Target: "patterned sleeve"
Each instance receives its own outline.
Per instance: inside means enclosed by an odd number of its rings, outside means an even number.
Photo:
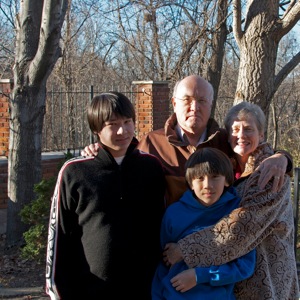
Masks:
[[[65,183],[69,181],[64,177],[69,176],[69,172],[65,169],[77,159],[71,159],[64,164],[61,169],[58,176],[51,204],[48,234],[46,268],[46,293],[50,296],[51,300],[57,300],[62,298],[64,288],[68,291],[68,287],[66,283],[70,277],[70,269],[69,267],[72,262],[67,261],[71,257],[70,253],[74,252],[73,244],[70,242],[71,230],[77,226],[76,215],[74,212],[75,208],[70,208],[70,198],[68,189]]]
[[[56,285],[54,278],[55,262],[56,253],[57,237],[57,233],[58,215],[59,215],[58,211],[60,203],[59,199],[60,193],[60,184],[62,175],[62,171],[60,171],[55,187],[51,205],[49,222],[48,235],[47,251],[46,268],[46,293],[50,296],[51,300],[57,300],[61,298],[58,291]]]
[[[221,265],[246,254],[253,249],[273,231],[278,225],[279,214],[283,215],[287,210],[290,199],[290,184],[288,176],[286,176],[284,185],[280,192],[276,193],[271,192],[272,182],[268,183],[264,190],[259,190],[257,183],[260,174],[257,170],[247,179],[242,196],[240,207],[234,210],[227,216],[223,218],[215,225],[189,235],[178,242],[183,255],[184,260],[189,267],[201,266],[206,267],[212,265]],[[290,227],[293,220],[287,220],[287,224],[282,224]]]

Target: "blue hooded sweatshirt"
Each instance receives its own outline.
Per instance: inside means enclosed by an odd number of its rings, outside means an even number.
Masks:
[[[161,262],[158,266],[153,280],[152,289],[152,300],[165,299],[165,300],[200,299],[210,300],[214,299],[231,300],[236,299],[234,295],[234,284],[249,277],[253,274],[255,268],[256,252],[253,250],[246,255],[224,265],[207,267],[195,267],[196,275],[197,285],[191,289],[185,292],[178,292],[172,285],[170,281],[176,275],[188,268],[183,260],[175,265],[170,269]],[[161,229],[161,245],[163,250],[167,243],[171,242],[175,243],[182,238],[205,227],[213,225],[226,215],[239,206],[240,199],[237,195],[234,187],[229,187],[222,195],[218,201],[210,206],[204,206],[195,198],[191,190],[187,190],[179,200],[168,207],[163,217]]]

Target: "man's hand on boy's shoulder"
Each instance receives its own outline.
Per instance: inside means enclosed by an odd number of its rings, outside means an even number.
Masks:
[[[93,143],[95,144],[91,144],[85,147],[81,152],[81,156],[97,156],[99,149],[99,144],[97,143]]]

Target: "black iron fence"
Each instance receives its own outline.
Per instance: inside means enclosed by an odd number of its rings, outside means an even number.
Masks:
[[[121,88],[113,86],[109,87],[104,86],[102,87],[89,86],[87,87],[82,87],[81,90],[75,91],[66,91],[60,88],[59,90],[53,88],[47,92],[46,107],[46,113],[44,118],[42,150],[43,152],[56,151],[64,151],[67,149],[80,149],[94,141],[87,122],[86,111],[88,102],[97,94],[108,91],[118,91],[124,93],[134,104],[135,98],[135,93],[132,88],[129,90],[124,87]]]

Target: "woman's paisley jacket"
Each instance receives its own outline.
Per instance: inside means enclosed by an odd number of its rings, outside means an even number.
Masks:
[[[235,182],[237,190],[242,199],[240,206],[229,215],[218,222],[215,226],[199,231],[188,236],[178,242],[184,257],[185,262],[191,267],[217,265],[222,264],[241,256],[253,249],[257,248],[257,261],[254,275],[248,279],[236,284],[235,293],[237,299],[250,300],[265,300],[269,299],[276,300],[290,300],[299,299],[299,290],[294,249],[294,226],[293,207],[291,196],[290,177],[286,174],[284,185],[280,191],[275,193],[271,191],[272,182],[268,183],[264,190],[260,190],[257,184],[260,173],[255,170],[262,160],[272,155],[273,151],[267,143],[262,143],[249,159],[242,177]]]

